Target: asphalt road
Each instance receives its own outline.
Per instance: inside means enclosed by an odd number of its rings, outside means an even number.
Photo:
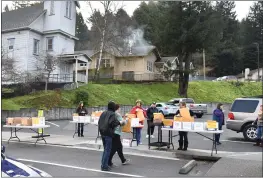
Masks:
[[[6,155],[19,160],[24,163],[40,169],[48,173],[54,177],[62,177],[75,176],[79,177],[83,176],[87,177],[157,177],[168,177],[183,176],[179,174],[179,169],[186,164],[190,160],[181,160],[174,158],[173,160],[147,157],[126,155],[126,157],[131,159],[131,165],[121,165],[120,160],[116,154],[113,161],[118,167],[113,168],[111,172],[104,172],[100,171],[101,152],[97,151],[87,150],[72,148],[53,146],[49,146],[39,145],[35,146],[30,144],[20,143],[13,143],[8,145],[4,143],[6,147]],[[201,176],[205,175],[214,163],[199,162],[197,167],[188,174],[191,176]]]
[[[233,131],[226,129],[225,126],[223,128],[224,132],[221,136],[221,141],[222,145],[219,145],[218,148],[219,151],[240,152],[260,152],[262,151],[260,147],[256,147],[252,146],[253,143],[245,141],[243,137],[242,133],[237,133]],[[63,121],[50,121],[53,123],[59,125],[59,128],[53,125],[49,128],[45,129],[45,133],[50,134],[73,136],[75,125],[65,120]],[[189,133],[189,148],[196,149],[210,150],[212,146],[211,141],[195,133]],[[91,125],[87,125],[84,129],[84,138],[80,138],[84,141],[87,139],[92,139],[96,138],[97,134],[97,126]],[[147,126],[146,123],[142,131],[142,143],[146,145],[149,141],[145,138],[147,130]],[[210,120],[212,116],[210,115],[205,115],[200,119],[196,119],[196,121],[203,121]],[[168,140],[168,132],[163,131],[163,141]],[[173,138],[173,142],[176,149],[178,146],[178,137]],[[131,138],[131,134],[124,133],[122,138]],[[210,134],[203,134],[211,138],[213,136]],[[26,129],[21,132],[31,132]],[[153,134],[157,137],[157,131]],[[4,131],[9,129],[3,128]],[[153,141],[158,139],[156,137]],[[177,135],[177,132],[173,133]]]

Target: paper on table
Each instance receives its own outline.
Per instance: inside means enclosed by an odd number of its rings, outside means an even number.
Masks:
[[[182,129],[182,122],[174,121],[173,125],[173,129]]]
[[[132,118],[131,121],[131,127],[139,126],[139,118]]]
[[[185,130],[192,130],[192,123],[194,122],[182,122],[182,128]]]
[[[192,123],[194,124],[194,130],[197,131],[203,131],[204,129],[204,123],[202,122],[196,122]]]
[[[73,116],[73,121],[77,121],[76,122],[79,120],[79,116]]]

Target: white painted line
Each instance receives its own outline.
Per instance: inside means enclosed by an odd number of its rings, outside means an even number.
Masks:
[[[61,126],[54,123],[48,121],[44,121],[46,122],[56,126],[56,127],[60,127]]]
[[[262,156],[262,152],[256,152],[250,153],[252,152],[247,152],[245,153],[235,154],[228,156],[230,157],[243,156],[253,155],[256,154],[261,154],[261,158]]]
[[[251,142],[239,141],[223,140],[220,140],[220,142],[228,142],[239,143],[252,144]],[[205,138],[203,140],[207,141],[210,139]]]
[[[140,153],[136,153],[123,151],[123,153],[127,155],[143,157],[154,158],[161,159],[172,160],[177,161],[181,159],[169,157],[163,156],[152,155]],[[77,149],[87,150],[94,151],[102,152],[103,150],[104,149],[97,150],[99,149],[93,148],[84,147],[72,146],[68,146],[56,145],[52,145],[41,143],[37,143],[37,145],[47,146],[56,147],[64,148]],[[32,145],[35,145],[35,143],[29,142],[20,142],[11,140],[8,142],[20,143]],[[6,142],[8,141],[5,140],[1,140]],[[171,151],[171,157],[173,153]],[[142,152],[144,151],[143,149]]]
[[[67,168],[71,168],[76,169],[89,171],[103,173],[115,175],[125,176],[132,177],[144,177],[144,176],[129,174],[114,172],[103,171],[95,169],[87,168],[80,167],[68,165],[61,164],[49,162],[41,161],[34,160],[24,159],[20,159],[22,158],[16,160],[27,162],[30,162],[44,164],[55,166],[63,167]]]

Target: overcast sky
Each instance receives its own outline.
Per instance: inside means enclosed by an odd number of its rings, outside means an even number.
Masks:
[[[237,17],[238,20],[241,20],[247,16],[249,12],[250,6],[253,5],[254,1],[235,1],[236,5],[236,9]],[[126,1],[120,2],[122,1],[117,1],[119,7],[123,6],[123,7],[130,16],[132,16],[134,10],[138,7],[141,2],[142,1]],[[84,18],[85,19],[86,19],[90,16],[91,12],[90,9],[85,1],[79,1],[81,6],[80,10]],[[103,9],[99,1],[91,1],[92,5],[93,6],[100,9],[101,10]],[[7,3],[11,8],[12,4],[12,1],[2,1],[2,9],[4,8]],[[89,24],[88,26],[90,26]]]

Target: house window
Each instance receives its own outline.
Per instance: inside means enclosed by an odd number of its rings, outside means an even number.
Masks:
[[[10,50],[14,50],[14,48],[15,38],[11,38],[9,39],[8,40],[8,49]]]
[[[33,42],[33,54],[38,55],[39,53],[39,43],[40,41],[36,39],[34,39]]]
[[[147,70],[151,72],[153,72],[153,62],[149,61],[147,61]]]
[[[104,68],[111,67],[111,63],[110,59],[102,59],[101,62],[101,67],[106,67]]]
[[[53,37],[48,37],[47,40],[47,50],[49,51],[53,51]]]
[[[83,67],[87,66],[87,63],[80,63],[80,66]]]
[[[71,19],[71,13],[72,1],[66,1],[66,13],[65,17],[66,17],[70,19]]]
[[[50,8],[50,15],[54,15],[55,14],[54,11],[54,1],[51,1]]]

